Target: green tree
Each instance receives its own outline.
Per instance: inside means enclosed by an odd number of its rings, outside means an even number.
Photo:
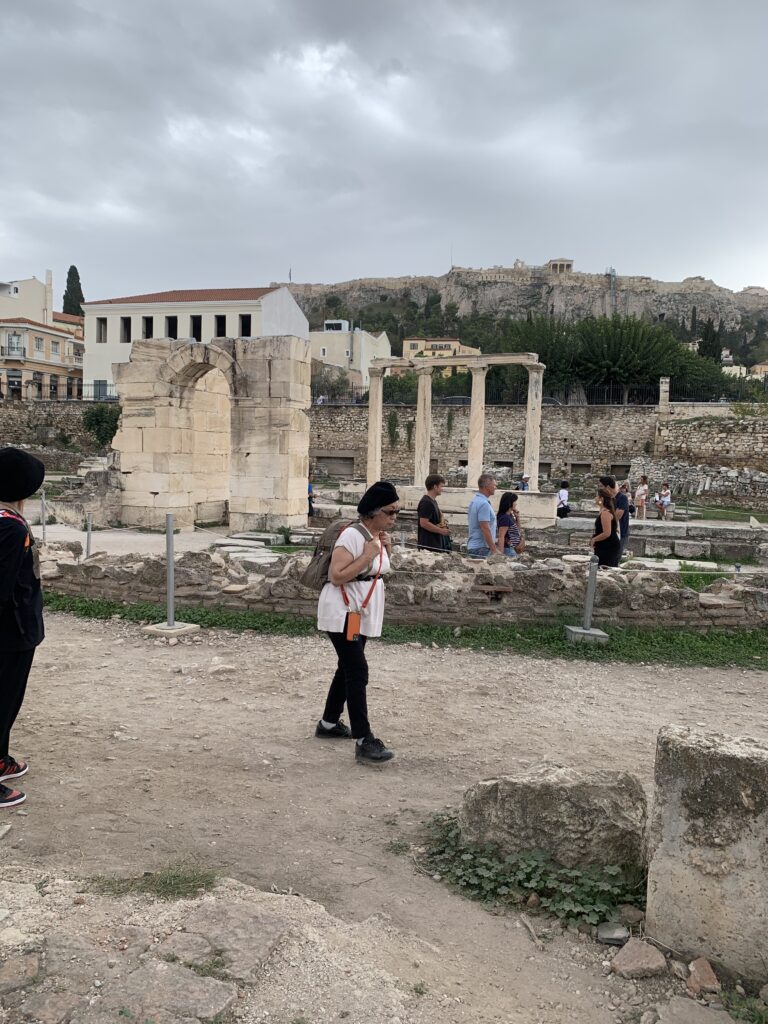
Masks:
[[[65,291],[63,295],[63,312],[72,315],[83,316],[82,304],[84,299],[79,273],[75,265],[71,265],[68,271]]]
[[[83,416],[83,425],[85,429],[92,433],[101,447],[108,447],[116,433],[121,410],[118,404],[97,403],[88,407]]]
[[[694,305],[691,312],[690,327],[690,334],[691,338],[696,338],[698,329],[697,309],[695,305]]]
[[[344,369],[329,367],[324,367],[314,374],[311,379],[312,390],[314,395],[332,399],[340,398],[348,394],[350,387],[349,377]]]
[[[722,343],[718,332],[715,328],[712,318],[708,318],[701,333],[701,337],[698,347],[698,352],[699,356],[716,361],[719,366],[721,359]]]

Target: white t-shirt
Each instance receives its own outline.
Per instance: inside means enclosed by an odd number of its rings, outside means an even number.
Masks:
[[[635,495],[635,499],[636,503],[641,503],[646,501],[648,495],[649,487],[647,484],[639,484],[636,490]]]
[[[339,633],[343,631],[347,612],[340,587],[328,582],[324,586],[320,594],[318,605],[317,628],[322,631]],[[375,584],[373,593],[366,607],[361,613],[361,624],[360,633],[368,637],[379,637],[382,631],[385,599],[385,588],[383,580],[379,579]],[[345,547],[356,559],[362,555],[366,540],[358,530],[348,527],[339,535],[335,547]],[[352,581],[344,585],[352,610],[359,611],[373,584],[371,581]],[[376,576],[379,560],[378,555],[369,567],[358,575]],[[390,570],[390,561],[386,548],[382,547],[382,575]]]
[[[568,489],[562,488],[558,492],[557,499],[558,497],[558,507],[563,507],[568,505],[569,499],[569,493]]]

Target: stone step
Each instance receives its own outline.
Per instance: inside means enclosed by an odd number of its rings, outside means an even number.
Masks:
[[[268,546],[264,541],[230,537],[224,537],[214,541],[213,544],[216,548],[263,549]]]
[[[281,535],[263,531],[248,531],[230,535],[228,539],[247,540],[260,541],[266,545],[284,544],[284,540]]]

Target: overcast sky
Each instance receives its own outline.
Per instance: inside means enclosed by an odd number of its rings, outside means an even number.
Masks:
[[[768,283],[768,73],[768,4],[763,0],[577,0],[25,0],[6,9],[2,24],[2,144],[0,148],[0,280],[53,272],[58,305],[68,264],[78,265],[87,299],[171,288],[262,285],[277,279],[328,283],[357,277],[444,273],[451,264],[477,267],[570,256],[581,270],[646,274],[670,281],[699,273],[731,288]]]

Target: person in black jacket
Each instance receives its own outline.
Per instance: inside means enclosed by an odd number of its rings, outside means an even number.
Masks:
[[[4,784],[27,773],[28,765],[9,754],[10,733],[22,705],[35,650],[44,637],[38,550],[31,530],[23,514],[24,501],[38,490],[44,479],[45,468],[42,462],[22,450],[8,447],[0,449],[0,808],[16,806],[26,799],[25,794]]]

